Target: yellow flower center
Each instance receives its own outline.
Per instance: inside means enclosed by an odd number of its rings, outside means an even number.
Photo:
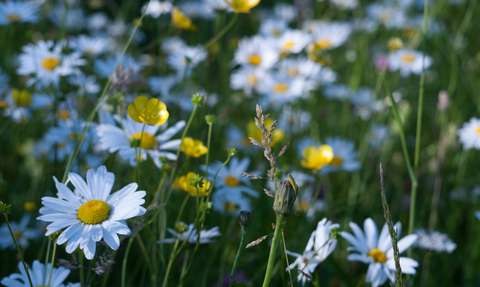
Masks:
[[[57,117],[61,119],[65,120],[70,118],[70,113],[68,109],[59,109],[57,112]]]
[[[300,201],[299,201],[297,205],[297,209],[303,211],[307,211],[308,205],[309,207],[309,202],[305,201],[306,200],[302,200]]]
[[[408,54],[404,56],[403,55],[402,59],[404,62],[411,63],[415,60],[415,56],[411,54]]]
[[[322,145],[318,147],[310,146],[304,149],[302,153],[304,160],[301,161],[301,165],[305,168],[319,170],[325,165],[329,164],[333,160],[334,156],[333,155],[333,151],[331,147],[327,145]]]
[[[480,134],[480,126],[476,131],[477,134]]]
[[[8,108],[9,106],[7,102],[2,100],[0,100],[0,108]]]
[[[390,18],[390,13],[386,12],[382,12],[380,15],[379,19],[383,22],[387,22]]]
[[[248,133],[248,137],[252,137],[260,143],[261,143],[262,134],[261,130],[257,128],[254,121],[250,121],[247,126]],[[270,145],[271,147],[275,146],[275,144],[283,139],[284,135],[284,130],[280,129],[277,127],[272,133],[272,135],[273,139],[271,144]],[[267,119],[264,124],[265,124],[266,129],[269,130],[271,125],[274,121],[271,119]],[[250,144],[249,139],[248,142]]]
[[[295,76],[298,74],[298,70],[294,68],[289,68],[287,72],[290,77],[294,77]]]
[[[34,211],[36,208],[36,206],[35,202],[31,201],[27,202],[25,202],[24,205],[24,209],[25,211],[30,212]]]
[[[338,157],[334,157],[330,163],[330,165],[337,165],[337,166],[342,164],[343,162],[342,158]]]
[[[249,59],[249,63],[253,65],[258,65],[260,64],[262,60],[260,56],[256,54],[252,55],[251,55]]]
[[[254,75],[250,74],[247,77],[247,81],[249,85],[253,85],[252,86],[257,84],[257,79]]]
[[[84,52],[85,55],[94,55],[94,50],[92,49],[85,49]]]
[[[145,96],[141,95],[134,100],[134,105],[128,105],[128,113],[132,119],[136,122],[145,123],[152,126],[156,125],[160,125],[166,122],[169,116],[166,106],[164,103],[155,98],[149,99]]]
[[[228,211],[232,211],[236,210],[236,205],[234,203],[228,202],[225,205],[225,209]]]
[[[332,47],[332,44],[330,40],[328,39],[321,39],[317,40],[317,45],[318,45],[320,49],[328,49]]]
[[[279,93],[283,93],[287,91],[288,89],[288,85],[284,83],[276,83],[273,88],[274,91]]]
[[[279,36],[281,34],[280,30],[276,29],[275,28],[272,32],[273,35],[275,36]]]
[[[140,140],[141,138],[141,147],[145,149],[152,149],[157,146],[157,141],[155,137],[155,136],[150,135],[149,133],[143,132],[143,139],[142,137],[142,133],[140,132],[138,132],[131,136],[131,140],[136,139]]]
[[[384,253],[378,249],[373,249],[369,251],[368,255],[372,257],[373,258],[375,263],[384,263],[387,261],[387,257],[386,257],[385,253]]]
[[[234,187],[239,185],[239,180],[235,177],[228,175],[225,178],[225,183],[229,186]]]
[[[58,66],[60,62],[58,58],[46,58],[43,62],[43,66],[44,68],[49,70],[53,70]]]
[[[77,215],[80,220],[86,224],[94,225],[99,224],[108,219],[109,215],[110,217],[111,210],[110,206],[105,202],[101,200],[90,200],[83,204],[78,210]]]
[[[284,44],[284,49],[286,50],[290,50],[295,44],[294,42],[290,41]]]
[[[22,236],[22,232],[18,230],[16,230],[12,233],[14,233],[15,238],[18,238]]]
[[[21,21],[21,17],[17,14],[9,14],[6,16],[8,21],[11,23],[15,22],[19,22]]]
[[[63,148],[68,144],[64,142],[65,143],[58,143],[57,146],[59,148]]]
[[[21,90],[14,89],[12,92],[12,96],[13,100],[17,106],[24,107],[25,107],[29,106],[32,102],[31,94],[25,90],[19,91]]]

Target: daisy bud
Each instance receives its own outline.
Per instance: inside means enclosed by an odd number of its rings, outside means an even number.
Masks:
[[[293,178],[289,173],[289,180],[282,181],[280,185],[275,192],[275,196],[273,208],[277,216],[288,217],[292,213],[297,194],[298,187]]]
[[[185,232],[188,228],[188,226],[184,223],[180,221],[181,222],[179,222],[175,225],[175,229],[177,232],[181,234]]]
[[[197,93],[192,96],[191,100],[194,105],[199,106],[203,105],[204,101],[204,96],[201,96],[201,95]]]
[[[239,222],[241,226],[246,227],[251,223],[251,217],[250,212],[246,211],[241,211],[238,216]]]
[[[11,210],[11,206],[10,204],[8,205],[0,201],[0,213],[9,214]]]

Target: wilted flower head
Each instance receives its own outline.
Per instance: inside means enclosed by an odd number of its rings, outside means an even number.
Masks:
[[[139,122],[154,126],[156,125],[160,125],[166,122],[169,116],[166,106],[164,103],[155,98],[149,99],[145,96],[138,96],[134,101],[134,105],[129,105],[128,109],[128,113],[135,122]]]

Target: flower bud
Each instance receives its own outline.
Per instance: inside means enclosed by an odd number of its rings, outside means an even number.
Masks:
[[[282,181],[280,185],[275,192],[275,196],[273,208],[277,216],[288,217],[292,213],[297,194],[298,187],[293,178],[289,173],[289,180]]]
[[[205,121],[206,119],[207,124],[211,125],[212,124],[216,121],[216,117],[213,115],[210,114],[205,116]]]
[[[0,201],[0,213],[2,213],[9,214],[11,210],[11,206],[9,203],[8,205]]]
[[[387,45],[390,51],[395,51],[401,48],[403,48],[404,45],[402,41],[399,37],[394,37],[389,39]]]
[[[250,224],[251,221],[251,217],[250,212],[246,211],[241,211],[238,216],[239,222],[241,226],[246,227]]]
[[[204,97],[197,93],[192,96],[191,100],[194,105],[199,106],[203,105],[204,101]]]

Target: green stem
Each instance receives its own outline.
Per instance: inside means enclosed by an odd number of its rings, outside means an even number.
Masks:
[[[80,271],[80,279],[81,287],[83,287],[85,286],[84,279],[85,279],[84,274],[83,256],[83,253],[80,248],[78,254],[79,255]]]
[[[29,282],[30,286],[33,287],[34,287],[30,276],[29,271],[24,260],[24,258],[16,240],[15,236],[12,230],[9,222],[8,217],[6,213],[3,213],[12,238],[14,242],[17,249],[17,251],[20,257],[27,275]]]
[[[135,236],[134,234],[129,240],[126,249],[125,254],[123,260],[122,270],[121,281],[121,287],[125,287],[125,282],[126,268],[128,255]]]
[[[76,143],[74,151],[70,156],[68,160],[66,168],[61,182],[65,183],[68,175],[68,173],[72,166],[74,161],[78,154],[81,146],[83,142],[93,120],[100,106],[104,101],[111,83],[113,75],[115,72],[126,52],[136,32],[144,17],[147,10],[148,6],[152,0],[150,0],[148,3],[146,8],[139,19],[137,24],[131,34],[113,71],[104,87],[102,92],[94,108],[89,115],[80,135]]]
[[[231,20],[230,21],[220,32],[204,45],[204,49],[206,49],[208,48],[219,40],[233,25],[237,19],[238,17],[238,13],[235,13]]]
[[[233,283],[234,277],[239,259],[241,254],[241,252],[243,249],[243,244],[246,233],[246,230],[244,226],[241,226],[242,232],[242,234],[240,244],[235,258],[231,273],[230,277],[230,281],[228,287],[231,287]]]
[[[208,173],[209,155],[210,150],[211,136],[212,128],[213,124],[210,123],[209,125],[208,134],[207,146],[206,161],[206,172],[205,170],[206,177],[207,182],[208,180]]]
[[[166,287],[168,282],[168,278],[175,256],[176,250],[178,246],[180,239],[181,234],[179,234],[176,241],[174,246],[171,252],[167,268],[162,286],[162,287]]]
[[[50,271],[49,278],[47,286],[52,286],[50,285],[51,281],[52,275],[54,264],[55,257],[56,253],[56,248],[57,246],[56,239],[53,243],[53,251],[51,263],[51,267]]]
[[[48,264],[49,255],[51,246],[51,242],[52,242],[48,237],[48,244],[46,256],[45,262],[45,266],[49,265]],[[44,269],[43,280],[42,285],[45,286],[45,284],[47,268]]]
[[[283,227],[283,217],[277,215],[276,218],[276,223],[274,235],[273,242],[271,246],[269,257],[267,265],[267,268],[262,287],[268,287],[270,282],[275,259],[276,251]]]
[[[177,159],[176,160],[170,176],[170,180],[169,183],[170,185],[167,193],[167,197],[165,201],[165,203],[167,203],[170,197],[171,193],[173,189],[173,179],[175,175],[176,169],[178,165],[180,151],[181,151],[180,147],[179,147],[176,154]],[[194,108],[192,112],[188,122],[183,132],[181,139],[181,143],[183,143],[183,141],[194,117],[196,110],[198,106],[194,104]]]
[[[288,267],[290,266],[288,258],[288,254],[287,253],[285,241],[284,237],[284,233],[282,231],[282,241],[284,249],[285,256],[286,262]],[[288,268],[289,278],[290,282],[290,286],[293,287],[293,282],[291,274],[291,272],[290,268]]]

